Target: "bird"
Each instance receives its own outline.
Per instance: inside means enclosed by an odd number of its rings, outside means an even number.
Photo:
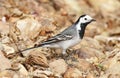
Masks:
[[[66,51],[67,49],[76,45],[79,43],[80,43],[84,36],[85,30],[88,24],[96,20],[94,19],[90,16],[86,14],[84,14],[80,16],[77,21],[67,28],[58,34],[41,43],[40,43],[37,45],[33,46],[33,47],[22,50],[22,52],[28,50],[41,47],[56,48],[60,48],[62,50],[62,54],[65,55],[66,53]]]

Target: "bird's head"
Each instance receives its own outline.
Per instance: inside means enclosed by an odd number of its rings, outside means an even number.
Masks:
[[[93,18],[88,15],[81,15],[77,21],[76,23],[79,24],[77,23],[81,24],[85,24],[86,25],[92,22],[93,21],[95,21]]]
[[[84,32],[87,25],[93,21],[95,21],[93,18],[88,15],[81,15],[77,21],[75,23],[76,28],[77,26],[77,30],[81,30],[80,31]],[[83,34],[84,34],[84,33],[83,32]]]
[[[92,23],[90,22],[95,21],[93,18],[88,15],[81,15],[79,19],[79,22],[84,23]]]
[[[80,39],[81,38],[83,38],[85,29],[87,25],[93,21],[95,21],[93,18],[88,15],[81,15],[77,21],[76,20],[75,25],[77,29],[79,32]]]

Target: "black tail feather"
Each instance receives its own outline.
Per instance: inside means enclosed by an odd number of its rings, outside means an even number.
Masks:
[[[43,46],[41,43],[40,45],[36,45],[33,47],[31,47],[20,51],[22,52],[33,49]]]
[[[32,47],[28,48],[20,51],[22,52],[33,49],[36,47]]]
[[[45,44],[38,44],[40,45],[36,45],[32,47],[22,50],[19,50],[18,52],[8,55],[8,58],[12,58],[16,56],[20,55],[24,56],[21,54],[25,51],[33,49],[40,47],[41,47]]]
[[[19,55],[23,54],[22,53],[22,52],[33,49],[43,46],[44,45],[38,44],[40,45],[34,45],[36,46],[32,47],[22,50],[20,50],[17,52],[9,55],[8,57],[11,57],[9,58]]]

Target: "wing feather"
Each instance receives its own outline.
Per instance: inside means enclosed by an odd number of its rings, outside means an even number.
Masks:
[[[48,40],[43,42],[42,44],[41,42],[42,45],[54,43],[62,41],[69,40],[73,38],[70,34],[67,34],[63,35],[59,34],[49,39]]]

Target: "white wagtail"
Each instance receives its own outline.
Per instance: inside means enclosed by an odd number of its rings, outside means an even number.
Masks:
[[[62,50],[62,54],[66,54],[66,49],[68,49],[68,48],[73,46],[79,43],[81,40],[83,38],[86,26],[93,21],[95,21],[93,18],[88,15],[81,15],[77,21],[72,25],[60,33],[55,36],[54,36],[51,38],[50,38],[47,40],[33,47],[29,48],[26,49],[21,52],[28,50],[40,47],[44,47],[55,48],[61,48]]]

